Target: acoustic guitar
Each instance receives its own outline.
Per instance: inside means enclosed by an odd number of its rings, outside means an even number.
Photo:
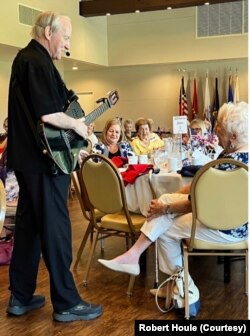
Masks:
[[[52,174],[58,174],[58,169],[65,174],[69,174],[76,169],[80,150],[86,148],[88,144],[88,142],[72,130],[60,129],[46,123],[39,123],[38,128],[38,132],[41,140],[43,153],[49,156],[52,161]],[[84,123],[88,125],[95,120],[107,110],[117,103],[119,97],[117,91],[110,91],[105,98],[101,98],[96,101],[96,103],[103,103],[86,116],[77,100],[77,98],[70,102],[65,112],[69,116],[77,119],[81,118]]]

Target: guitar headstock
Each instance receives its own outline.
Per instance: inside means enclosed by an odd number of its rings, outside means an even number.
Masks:
[[[119,98],[118,92],[115,90],[111,91],[110,91],[106,94],[108,95],[108,99],[110,106],[115,105]]]
[[[110,90],[107,94],[107,97],[98,99],[96,102],[97,103],[103,102],[108,103],[108,104],[110,108],[114,105],[115,105],[119,98],[118,92],[115,90],[111,91]]]

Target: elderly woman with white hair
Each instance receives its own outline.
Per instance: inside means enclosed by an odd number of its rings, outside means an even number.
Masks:
[[[103,265],[113,270],[124,272],[137,276],[140,272],[139,263],[139,259],[142,253],[154,242],[158,239],[158,249],[159,266],[161,271],[169,275],[175,271],[177,266],[182,266],[182,259],[181,240],[190,237],[192,222],[192,212],[191,203],[189,195],[190,191],[190,185],[185,188],[173,194],[164,194],[159,199],[151,201],[149,208],[147,220],[141,229],[141,234],[139,238],[131,248],[123,254],[111,260],[99,260]],[[248,104],[244,102],[235,104],[231,103],[227,103],[222,106],[219,111],[215,131],[219,139],[219,143],[224,149],[220,157],[232,158],[248,165]],[[197,228],[197,238],[201,240],[208,240],[212,242],[228,243],[241,241],[246,239],[248,235],[248,223],[244,223],[240,229],[224,231],[214,230],[209,230],[205,227],[201,225]],[[158,297],[166,297],[166,288],[161,288],[158,292]],[[220,169],[229,170],[233,168],[229,166],[222,166]],[[149,290],[152,295],[156,295],[156,289]]]

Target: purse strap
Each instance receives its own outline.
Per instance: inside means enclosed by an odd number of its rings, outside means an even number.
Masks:
[[[161,312],[165,313],[171,311],[174,307],[173,301],[172,298],[172,294],[176,285],[176,280],[177,282],[180,278],[181,280],[181,274],[183,270],[183,267],[178,267],[176,271],[169,277],[161,283],[157,289],[155,297],[155,302],[157,307]],[[169,286],[170,287],[166,289],[166,296],[165,305],[165,309],[161,308],[158,302],[158,294],[161,288],[167,286]]]

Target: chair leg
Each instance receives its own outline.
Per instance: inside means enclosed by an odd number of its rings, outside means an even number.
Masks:
[[[92,242],[91,249],[89,255],[88,261],[87,262],[85,275],[83,281],[83,283],[86,287],[87,285],[88,280],[91,264],[93,256],[96,246],[99,234],[97,231],[96,234],[94,237],[93,244]]]
[[[126,249],[127,250],[128,250],[130,246],[129,242],[129,238],[127,234],[125,235]]]
[[[158,288],[159,284],[159,275],[158,260],[158,248],[157,239],[155,242],[155,275],[154,288]]]
[[[246,254],[245,259],[245,294],[248,295],[248,254]]]
[[[92,229],[92,224],[90,221],[83,237],[82,241],[78,250],[76,260],[73,267],[74,272],[77,268],[78,264],[83,252],[85,246],[88,238],[91,233],[93,236]]]
[[[102,255],[104,251],[104,239],[102,237],[102,232],[101,235],[101,251]]]
[[[141,272],[145,273],[147,270],[147,252],[146,250],[141,254],[139,262],[140,266],[140,268]]]
[[[189,320],[190,316],[189,309],[189,281],[188,277],[189,271],[188,273],[189,268],[188,261],[188,255],[185,251],[185,247],[184,249],[183,256],[184,275],[184,288],[185,306],[185,319]]]
[[[224,256],[224,283],[229,283],[231,279],[231,261],[229,256]]]
[[[128,296],[132,296],[132,291],[134,286],[135,280],[135,276],[131,275],[130,275],[128,288],[127,289],[127,294]]]
[[[68,196],[70,199],[74,199],[74,193],[75,191],[74,186],[72,182],[72,180],[70,177],[70,182],[68,192]]]

